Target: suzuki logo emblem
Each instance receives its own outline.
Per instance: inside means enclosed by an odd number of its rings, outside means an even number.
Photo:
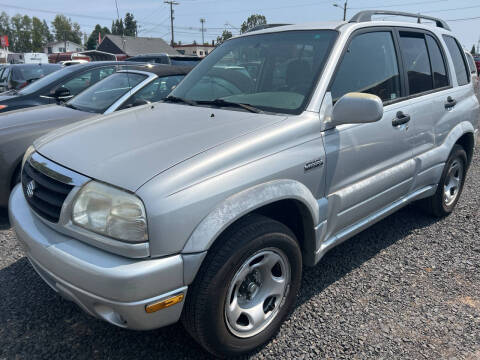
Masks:
[[[32,180],[27,184],[26,189],[27,197],[32,198],[34,194],[34,190],[36,189],[36,184],[34,180]]]

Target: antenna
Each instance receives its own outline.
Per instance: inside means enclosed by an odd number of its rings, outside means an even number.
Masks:
[[[174,13],[173,6],[175,5],[179,5],[179,3],[173,0],[166,0],[163,2],[170,5],[170,12],[171,30],[171,45],[173,48],[174,44],[174,26],[173,28]]]

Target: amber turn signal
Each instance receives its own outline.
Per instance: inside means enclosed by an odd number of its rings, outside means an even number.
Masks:
[[[184,294],[180,294],[173,296],[164,300],[150,304],[145,307],[145,311],[148,313],[153,313],[158,311],[169,307],[178,303],[182,301],[184,297]]]

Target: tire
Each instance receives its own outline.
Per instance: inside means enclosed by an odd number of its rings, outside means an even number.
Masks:
[[[464,185],[468,164],[466,152],[460,145],[455,145],[452,150],[446,163],[436,192],[433,196],[423,200],[423,207],[427,212],[436,217],[445,217],[452,213],[460,197]],[[451,185],[457,183],[456,187]],[[454,177],[456,180],[452,181]],[[449,192],[450,196],[447,195]]]
[[[261,215],[251,214],[240,220],[229,228],[215,243],[210,250],[189,290],[182,315],[182,322],[185,328],[199,344],[212,354],[218,357],[236,356],[250,352],[266,342],[275,335],[294,304],[301,280],[302,260],[300,247],[292,231],[281,223]],[[259,320],[254,322],[256,316]]]

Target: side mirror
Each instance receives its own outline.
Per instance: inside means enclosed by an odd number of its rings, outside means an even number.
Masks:
[[[60,87],[56,89],[53,95],[54,98],[58,100],[64,100],[70,98],[71,96],[70,90],[68,88]]]
[[[150,104],[151,102],[147,100],[140,98],[138,98],[133,102],[132,107],[134,107]]]
[[[331,127],[333,127],[344,124],[369,123],[379,121],[383,116],[383,104],[380,98],[374,95],[363,93],[357,93],[353,92],[345,95],[338,100],[335,104],[332,111],[332,118],[330,124]]]

